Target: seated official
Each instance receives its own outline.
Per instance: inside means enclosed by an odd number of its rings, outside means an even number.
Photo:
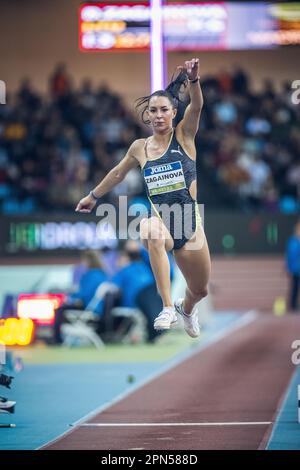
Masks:
[[[61,330],[61,325],[67,321],[64,315],[64,311],[70,309],[79,309],[77,310],[85,309],[94,296],[97,289],[103,282],[107,281],[107,276],[103,268],[99,253],[92,250],[82,252],[81,259],[86,269],[79,280],[79,286],[77,291],[69,295],[67,301],[57,309],[55,313],[54,334],[54,342],[58,344],[62,343]]]
[[[141,310],[146,319],[146,332],[148,341],[153,341],[160,333],[154,330],[153,325],[153,321],[160,310],[161,304],[161,300],[158,294],[154,277],[147,252],[139,243],[133,240],[128,240],[125,244],[124,249],[120,257],[120,262],[121,266],[118,272],[111,278],[110,283],[117,287],[117,291],[108,292],[103,300],[101,300],[95,310],[102,314],[105,318],[109,318],[110,310],[114,307],[120,307],[135,308]],[[171,280],[173,276],[173,268],[171,263]]]

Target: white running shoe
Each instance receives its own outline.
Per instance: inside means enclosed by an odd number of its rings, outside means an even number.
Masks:
[[[190,337],[195,338],[199,336],[200,334],[200,328],[198,318],[198,314],[196,306],[195,306],[190,315],[187,315],[184,311],[183,306],[184,300],[185,299],[181,298],[174,302],[174,304],[175,310],[181,315],[184,321],[184,328],[187,333]]]
[[[165,307],[154,320],[154,329],[157,330],[164,330],[169,329],[176,324],[177,324],[178,320],[175,311],[173,307]]]
[[[3,397],[0,397],[0,413],[14,413],[14,408],[16,404],[16,402],[14,401],[10,401]]]

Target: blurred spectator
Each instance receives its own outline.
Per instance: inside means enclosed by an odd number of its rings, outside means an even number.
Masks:
[[[153,342],[160,333],[155,330],[153,326],[154,319],[162,307],[161,297],[158,294],[154,277],[151,268],[149,257],[147,251],[141,247],[139,242],[132,240],[127,240],[119,260],[120,269],[111,279],[111,283],[118,287],[118,292],[114,291],[107,293],[104,300],[99,303],[97,310],[101,309],[105,317],[109,316],[109,310],[117,306],[138,309],[143,313],[146,320],[146,325],[147,341]],[[173,278],[173,268],[171,273]]]
[[[221,70],[217,77],[220,87],[221,91],[225,93],[231,92],[232,90],[232,77],[229,71],[224,69],[222,70]]]
[[[29,108],[34,111],[38,109],[40,105],[41,101],[40,98],[37,93],[35,93],[32,87],[30,80],[28,78],[24,78],[21,83],[19,91],[17,96],[20,100],[20,104],[25,107]]]
[[[290,277],[290,286],[288,302],[289,309],[292,311],[297,311],[299,308],[298,298],[299,296],[300,268],[300,221],[298,221],[295,227],[294,233],[289,239],[287,244],[286,255],[286,265],[288,273]]]
[[[119,271],[112,277],[111,282],[115,284],[121,291],[121,300],[120,305],[126,307],[136,308],[136,298],[139,292],[146,286],[153,283],[154,281],[153,273],[149,267],[143,260],[141,256],[141,247],[139,243],[133,240],[128,240],[125,244],[122,262],[123,265]]]
[[[50,90],[51,94],[54,99],[59,98],[69,93],[70,89],[70,80],[67,74],[66,69],[66,65],[63,63],[59,64],[58,64],[53,74],[50,78]]]
[[[247,75],[240,67],[236,65],[232,76],[232,85],[233,91],[234,91],[238,94],[245,94],[248,92],[248,88],[249,80]]]
[[[248,200],[253,203],[254,206],[259,204],[261,200],[265,199],[266,190],[270,181],[271,176],[271,172],[269,167],[264,161],[260,160],[259,156],[256,154],[243,153],[238,159],[237,166],[243,170],[248,176],[248,180],[240,183],[239,191],[241,195],[247,196]]]
[[[228,124],[234,123],[236,121],[237,117],[237,110],[235,105],[228,95],[227,97],[223,98],[223,100],[217,103],[214,107],[214,109],[217,125]]]

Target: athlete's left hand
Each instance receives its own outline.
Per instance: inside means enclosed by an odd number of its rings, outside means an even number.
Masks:
[[[197,78],[199,74],[199,60],[198,58],[194,58],[188,61],[185,61],[185,64],[183,68],[183,66],[179,66],[178,69],[179,69],[186,72],[189,80],[193,80]]]

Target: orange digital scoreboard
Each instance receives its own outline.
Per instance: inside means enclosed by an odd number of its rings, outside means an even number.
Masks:
[[[286,45],[300,44],[300,3],[242,2],[174,2],[167,2],[162,6],[163,40],[165,51],[221,50],[266,49]],[[155,14],[151,11],[150,2],[106,2],[83,3],[79,9],[79,47],[82,52],[101,51],[149,51],[151,43],[151,15]]]
[[[81,51],[129,51],[148,50],[150,47],[150,20],[148,3],[131,3],[129,2],[120,4],[104,3],[89,3],[81,5],[79,11],[79,47]]]

